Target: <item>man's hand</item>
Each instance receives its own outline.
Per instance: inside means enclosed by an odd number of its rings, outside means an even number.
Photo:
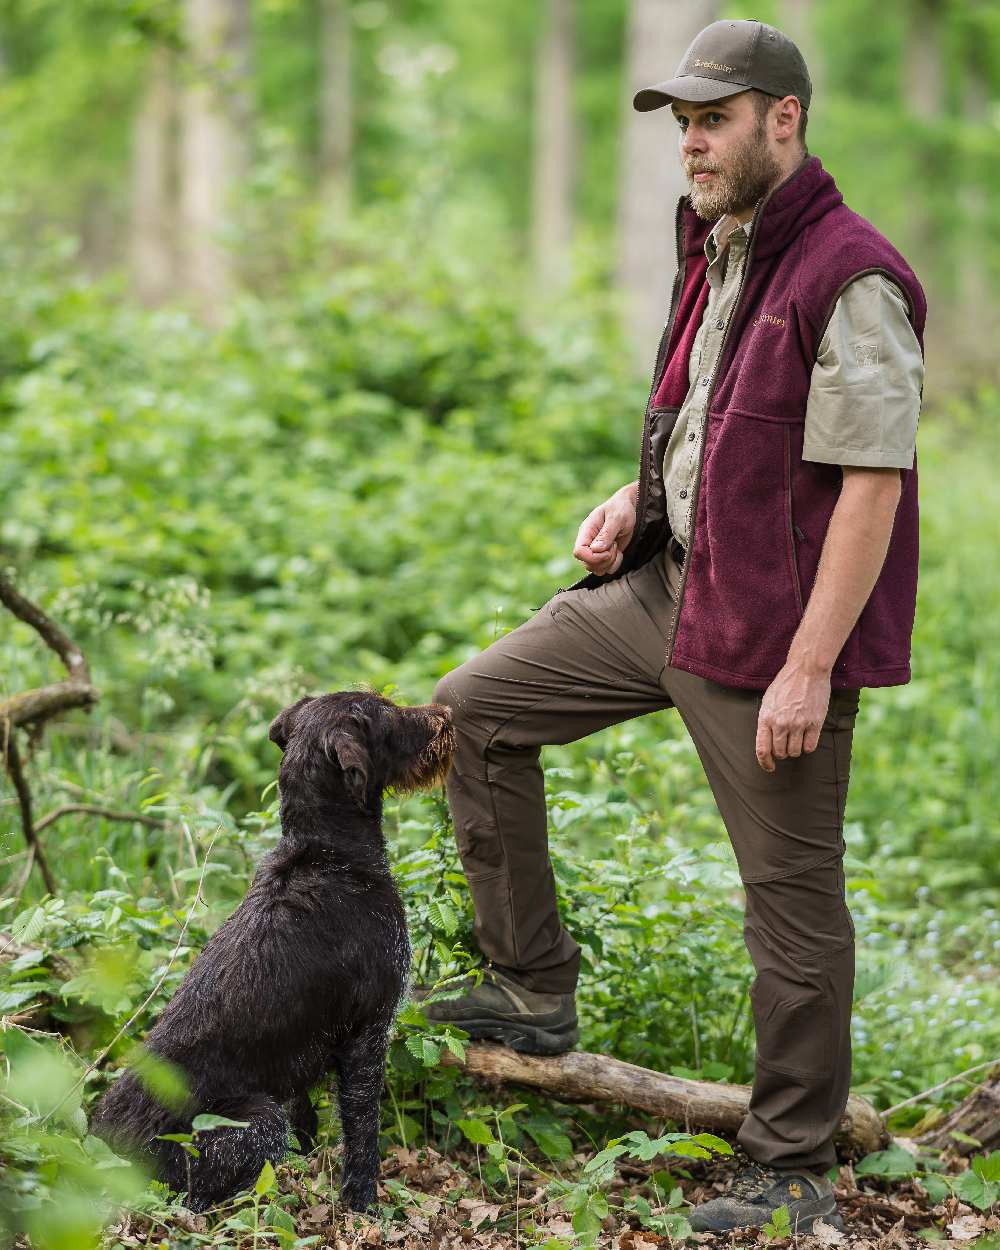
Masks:
[[[816,749],[831,697],[830,671],[812,672],[792,662],[787,662],[765,692],[758,718],[756,741],[756,756],[761,767],[769,773],[775,771],[775,759],[800,756],[803,752],[810,753]]]
[[[591,574],[604,575],[616,572],[621,564],[624,550],[635,528],[636,514],[637,482],[633,482],[617,491],[605,502],[594,509],[580,526],[573,552],[574,557],[581,561]]]
[[[829,707],[832,669],[842,648],[869,597],[885,559],[901,489],[899,469],[843,466],[843,485],[828,526],[813,587],[804,614],[790,646],[785,665],[765,692],[758,720],[756,751],[758,762],[767,772],[774,772],[774,760],[814,751]]]

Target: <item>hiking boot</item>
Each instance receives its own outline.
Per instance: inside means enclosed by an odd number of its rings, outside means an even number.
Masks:
[[[783,1170],[753,1163],[737,1174],[724,1194],[699,1205],[686,1214],[692,1229],[699,1232],[724,1232],[747,1226],[757,1227],[769,1221],[778,1207],[787,1206],[792,1234],[812,1233],[814,1220],[820,1219],[843,1232],[844,1224],[837,1211],[832,1182],[825,1176],[806,1169]]]
[[[423,1008],[428,1021],[440,1024],[450,1023],[468,1032],[471,1038],[501,1041],[517,1052],[541,1055],[554,1055],[570,1049],[579,1039],[574,993],[537,992],[526,989],[497,970],[492,968],[484,970],[482,983],[476,987],[473,977],[467,977],[450,988],[465,990],[460,997],[434,1002]],[[419,1002],[429,993],[428,989],[418,987],[413,990],[413,998]]]

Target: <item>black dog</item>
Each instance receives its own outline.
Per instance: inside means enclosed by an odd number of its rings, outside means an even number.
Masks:
[[[140,1065],[113,1084],[95,1109],[91,1129],[120,1153],[140,1158],[173,1189],[188,1190],[191,1209],[201,1210],[253,1184],[266,1159],[275,1163],[287,1153],[289,1121],[304,1149],[310,1148],[318,1123],[307,1092],[330,1070],[335,1069],[344,1146],[341,1198],[348,1210],[365,1210],[376,1200],[380,1103],[390,1029],[409,974],[410,948],[401,900],[390,874],[381,826],[382,791],[425,788],[444,778],[455,745],[448,707],[400,707],[372,692],[343,692],[304,698],[282,711],[271,724],[270,737],[284,752],[280,773],[282,839],[261,863],[243,903],[213,935],[147,1037],[146,1050],[182,1069],[190,1091],[182,1111],[166,1109],[151,1092]],[[199,1138],[197,1159],[160,1135],[190,1132],[192,1118],[202,1112],[247,1122],[247,1128],[219,1127]]]

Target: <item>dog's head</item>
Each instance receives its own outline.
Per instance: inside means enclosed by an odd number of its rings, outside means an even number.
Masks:
[[[450,708],[444,705],[400,706],[375,692],[363,691],[340,691],[315,697],[307,696],[281,711],[270,724],[269,737],[285,753],[281,768],[282,786],[300,779],[323,786],[324,794],[341,789],[361,808],[371,808],[386,788],[407,792],[428,787],[443,779],[448,770],[455,744]]]

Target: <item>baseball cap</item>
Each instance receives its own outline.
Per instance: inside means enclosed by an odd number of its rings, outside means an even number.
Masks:
[[[759,20],[717,20],[699,32],[685,53],[673,78],[641,90],[634,96],[633,107],[639,111],[650,111],[668,105],[674,99],[697,102],[719,99],[753,88],[780,97],[795,94],[804,110],[809,108],[812,86],[803,56],[793,41],[774,27]]]

